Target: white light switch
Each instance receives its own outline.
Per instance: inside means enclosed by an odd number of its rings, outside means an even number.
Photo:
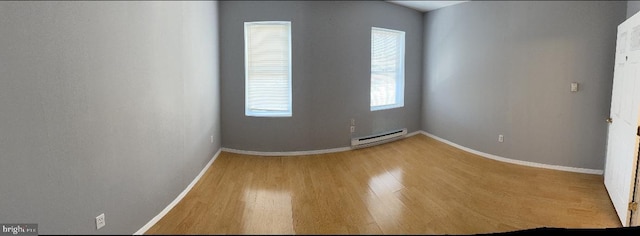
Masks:
[[[578,90],[578,83],[574,82],[572,82],[571,85],[571,92],[577,92]]]

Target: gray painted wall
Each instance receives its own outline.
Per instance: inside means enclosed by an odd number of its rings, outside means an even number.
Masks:
[[[161,211],[189,184],[220,147],[217,21],[217,2],[0,2],[0,116],[0,223],[38,223],[41,234],[133,234]],[[95,219],[101,213],[106,213],[106,226],[96,232]],[[215,138],[213,145],[209,139],[212,134]]]
[[[380,1],[224,1],[220,3],[221,81],[221,101],[222,145],[227,148],[257,151],[292,151],[325,149],[349,146],[351,135],[349,129],[351,117],[356,120],[356,137],[399,128],[408,128],[409,132],[420,130],[420,117],[422,41],[422,13],[408,8]],[[292,20],[292,52],[293,116],[288,118],[245,117],[244,112],[244,49],[243,21]],[[370,31],[372,26],[406,31],[406,71],[405,106],[401,108],[370,112]]]
[[[427,13],[425,17],[425,52],[422,118],[422,128],[428,132],[461,145],[480,151],[508,158],[531,162],[580,168],[603,169],[605,156],[607,126],[604,120],[608,116],[612,83],[617,25],[625,19],[626,2],[570,1],[566,2],[546,1],[529,2],[519,1],[472,1]],[[580,91],[575,93],[570,92],[570,82],[580,82]],[[498,134],[505,134],[504,143],[497,143]]]
[[[639,11],[640,11],[640,1],[636,1],[638,0],[634,1],[627,1],[627,13],[626,17],[627,19],[629,18]]]
[[[627,1],[627,19],[635,14],[639,11],[640,11],[640,1]]]

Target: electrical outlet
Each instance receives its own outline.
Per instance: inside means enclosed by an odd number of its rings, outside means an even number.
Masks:
[[[106,225],[105,216],[103,212],[101,215],[100,213],[100,215],[96,217],[96,228],[99,229],[105,226]]]
[[[213,136],[210,136],[210,142],[213,143],[214,139],[213,141]]]
[[[351,125],[354,126],[355,126],[355,119],[353,118],[351,118]]]
[[[504,136],[502,135],[498,135],[498,142],[503,142],[504,140]]]
[[[355,126],[351,126],[350,129],[351,134],[352,133],[355,132]]]
[[[580,85],[576,82],[572,82],[570,88],[571,88],[570,91],[573,92],[577,92],[578,90],[578,86]]]

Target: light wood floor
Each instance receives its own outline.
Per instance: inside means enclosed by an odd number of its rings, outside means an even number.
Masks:
[[[181,202],[146,233],[149,234],[473,234],[509,231],[542,227],[579,228],[608,228],[621,226],[603,184],[603,176],[574,173],[522,166],[495,161],[460,150],[423,135],[416,135],[399,141],[363,149],[330,154],[290,157],[260,157],[222,152],[206,173]]]

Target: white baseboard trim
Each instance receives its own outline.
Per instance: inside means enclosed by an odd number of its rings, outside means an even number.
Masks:
[[[223,149],[219,149],[214,155],[211,159],[195,178],[192,181],[174,200],[157,215],[153,218],[146,224],[136,232],[132,235],[142,235],[153,226],[161,219],[174,207],[181,201],[207,171],[215,160],[219,155]]]
[[[502,157],[495,155],[482,152],[457,144],[424,131],[419,131],[423,134],[427,136],[462,150],[490,159],[508,163],[526,166],[557,170],[564,171],[581,173],[590,174],[603,175],[603,170],[595,169],[591,169],[571,167],[562,166],[545,164],[538,163],[518,160]]]
[[[233,153],[246,155],[265,156],[294,156],[309,155],[324,154],[331,153],[348,151],[354,149],[351,147],[344,147],[328,149],[317,150],[305,151],[300,151],[278,152],[273,152],[251,151],[241,150],[229,148],[224,148],[223,146],[222,151]],[[408,134],[404,137],[410,137],[421,133],[424,131],[416,131]]]
[[[250,151],[242,150],[227,148],[222,148],[222,151],[233,153],[246,155],[263,156],[293,156],[310,155],[323,154],[339,152],[348,151],[353,149],[350,147],[343,147],[339,148],[325,149],[320,150],[302,151],[277,152]]]
[[[405,137],[409,137],[414,136],[418,134],[423,134],[424,132],[425,131],[417,130],[419,131],[415,131],[407,134]]]

